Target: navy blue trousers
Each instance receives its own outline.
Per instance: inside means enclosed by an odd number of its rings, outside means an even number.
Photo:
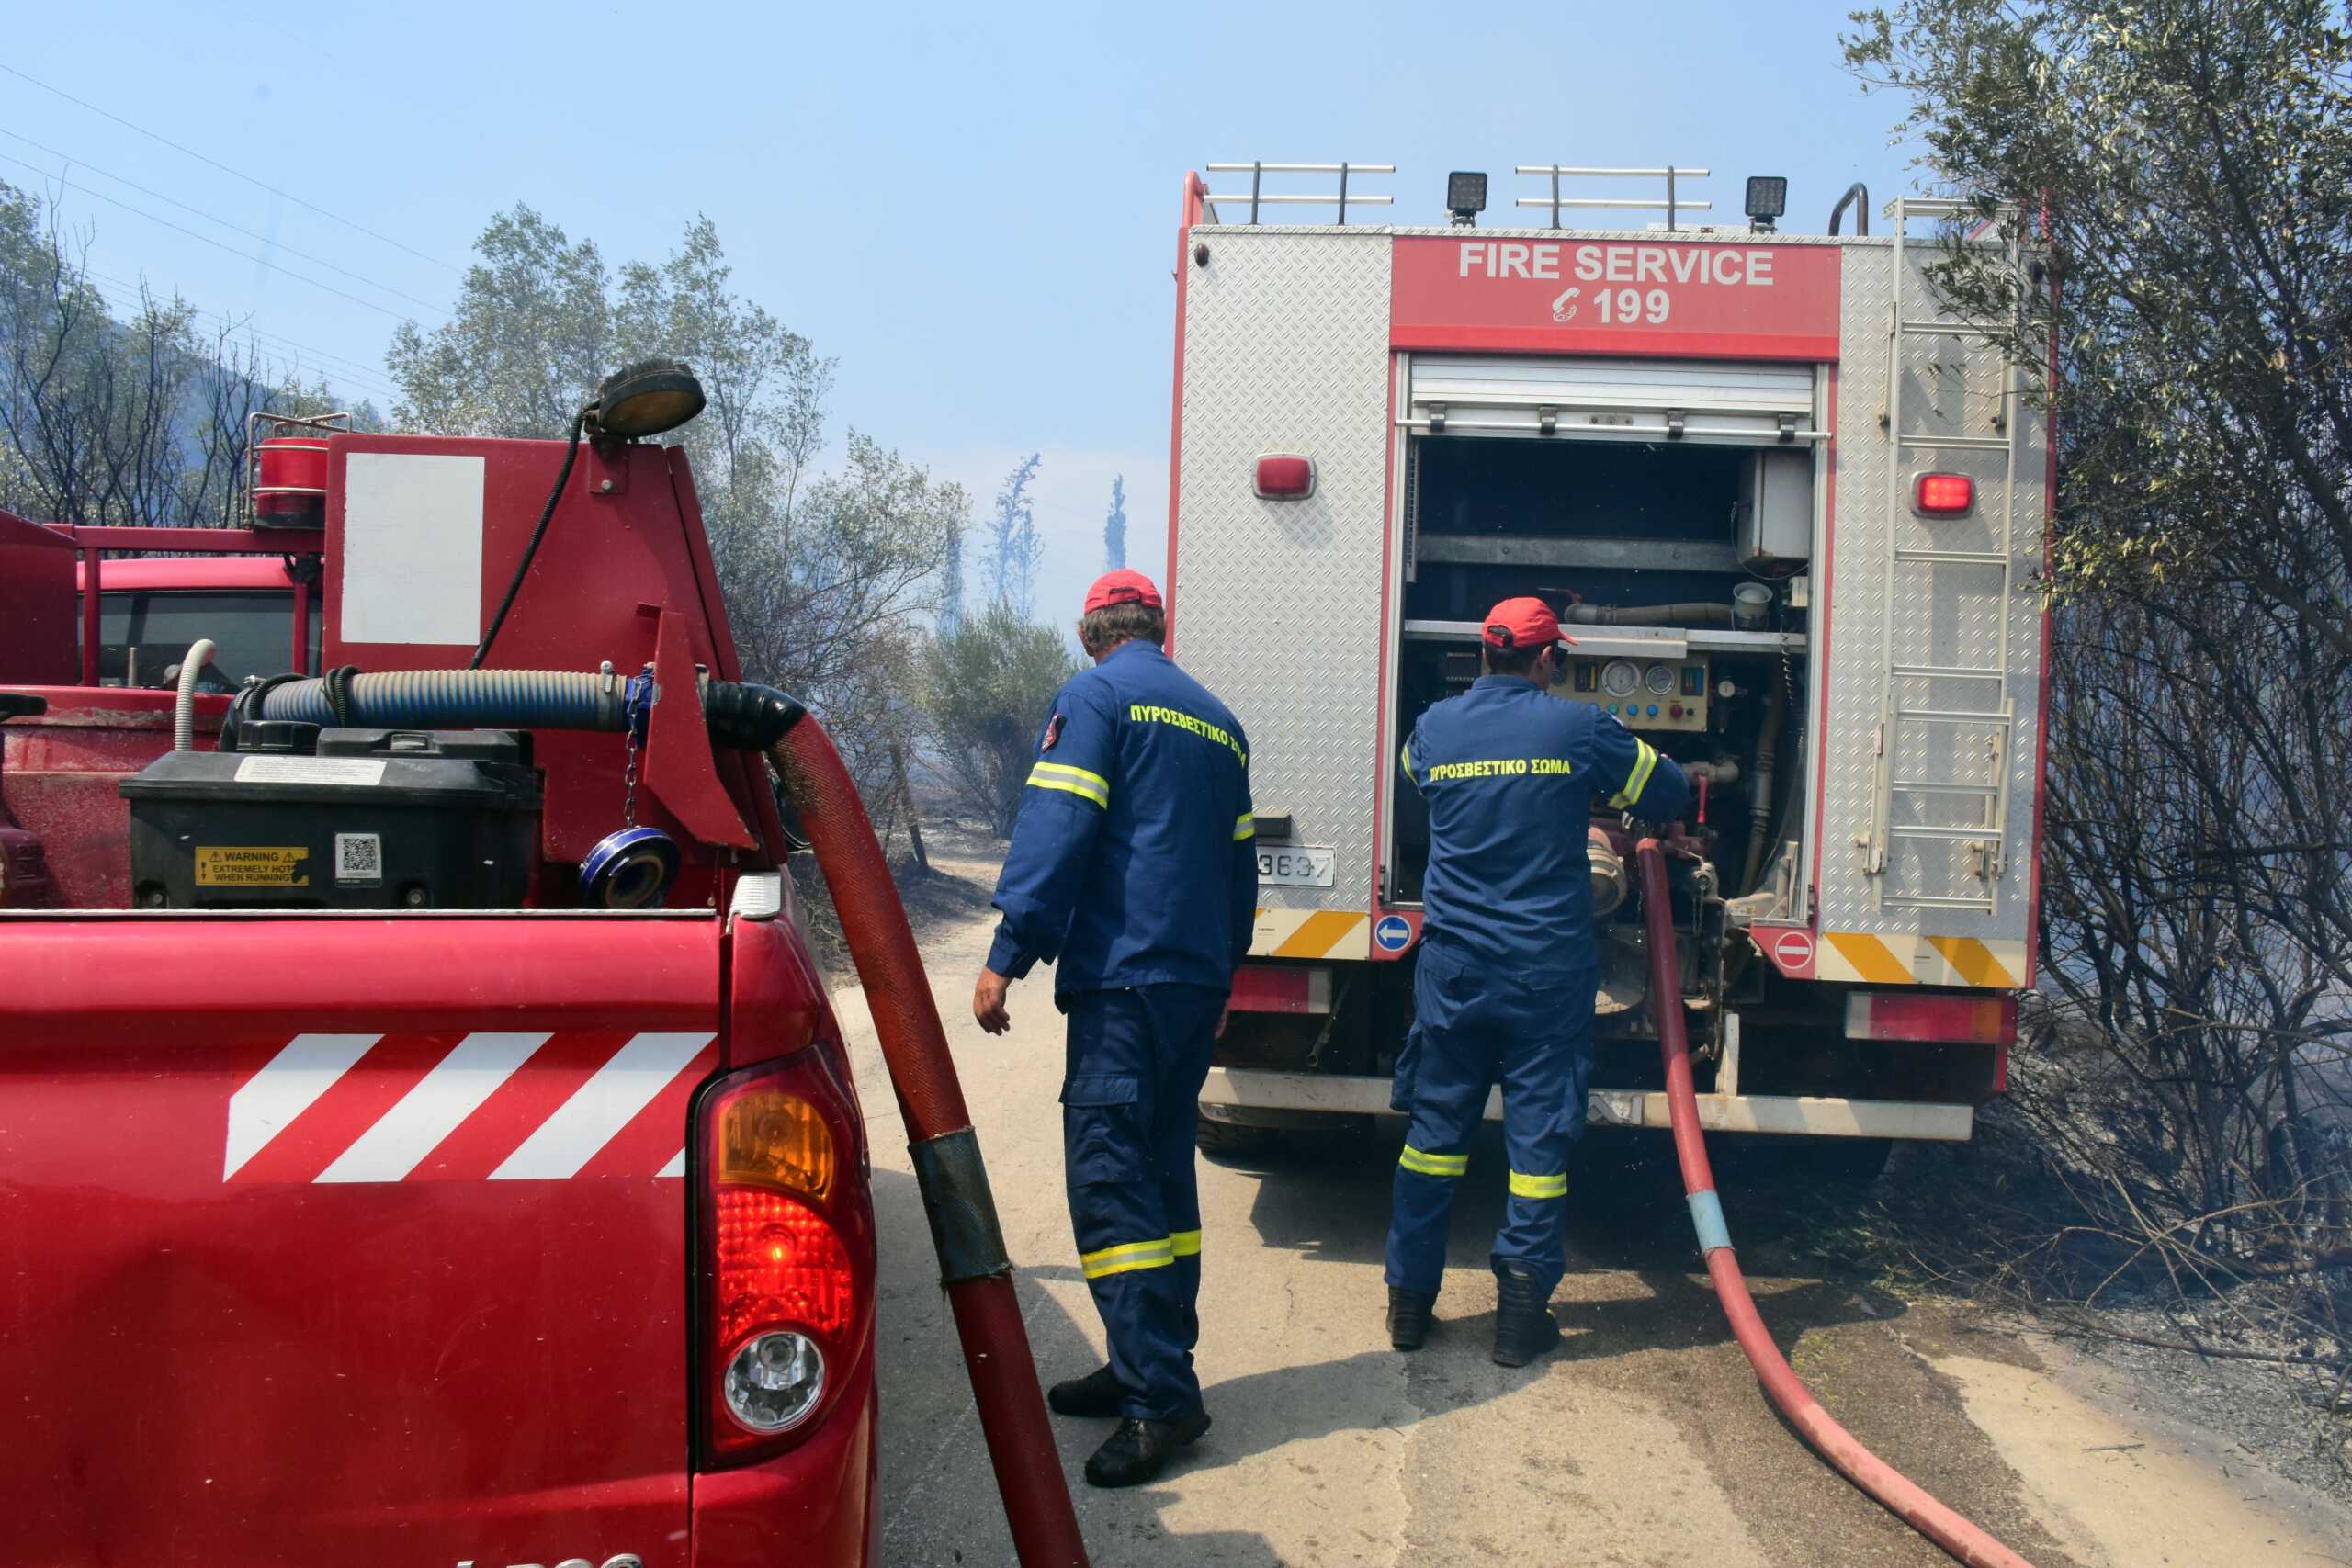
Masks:
[[[1430,942],[1420,951],[1415,979],[1416,1019],[1396,1065],[1391,1106],[1411,1119],[1395,1179],[1385,1273],[1387,1284],[1427,1296],[1436,1294],[1442,1275],[1453,1198],[1492,1087],[1501,1086],[1510,1191],[1491,1261],[1518,1263],[1531,1269],[1546,1297],[1564,1275],[1566,1165],[1570,1148],[1584,1129],[1593,1051],[1594,971],[1566,969],[1535,981],[1487,972]]]
[[[1156,985],[1114,990],[1074,992],[1060,998],[1069,1015],[1066,1074],[1062,1095],[1068,1196],[1082,1269],[1106,1331],[1110,1366],[1125,1391],[1123,1416],[1163,1421],[1191,1414],[1203,1403],[1192,1355],[1197,1342],[1201,1237],[1194,1141],[1198,1097],[1206,1077],[1225,992],[1193,985]]]

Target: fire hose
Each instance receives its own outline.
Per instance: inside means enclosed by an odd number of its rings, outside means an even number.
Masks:
[[[1019,1562],[1026,1568],[1080,1568],[1088,1562],[1047,1416],[967,1108],[910,928],[860,797],[831,739],[813,717],[797,721],[768,751],[797,812],[839,914],[905,1120],[973,1390]]]
[[[1732,1248],[1699,1122],[1683,1010],[1675,1001],[1681,990],[1664,847],[1657,839],[1643,839],[1636,847],[1651,975],[1673,1135],[1691,1217],[1711,1280],[1732,1331],[1770,1400],[1811,1448],[1847,1478],[1958,1561],[1976,1568],[2031,1568],[2029,1562],[1887,1464],[1834,1419],[1793,1371],[1765,1328]]]

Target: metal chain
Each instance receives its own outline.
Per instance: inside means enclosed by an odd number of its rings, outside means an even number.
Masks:
[[[627,761],[625,773],[624,826],[628,829],[636,827],[635,809],[640,731],[650,720],[650,687],[633,681],[625,688],[624,709]],[[645,699],[641,708],[639,699],[640,693]]]
[[[635,798],[638,778],[639,735],[637,726],[633,723],[627,728],[627,761],[625,773],[624,824],[626,828],[635,828]]]

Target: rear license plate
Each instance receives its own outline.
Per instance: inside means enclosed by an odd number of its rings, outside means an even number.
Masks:
[[[1262,885],[1327,887],[1334,886],[1334,850],[1321,847],[1261,846],[1257,852],[1259,882]]]

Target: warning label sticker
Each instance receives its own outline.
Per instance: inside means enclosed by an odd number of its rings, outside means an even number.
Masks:
[[[308,847],[230,846],[198,846],[195,851],[196,883],[200,886],[309,886]]]
[[[242,760],[234,776],[239,783],[259,783],[376,785],[381,784],[387,763],[381,760],[356,758],[321,758],[258,754]]]

